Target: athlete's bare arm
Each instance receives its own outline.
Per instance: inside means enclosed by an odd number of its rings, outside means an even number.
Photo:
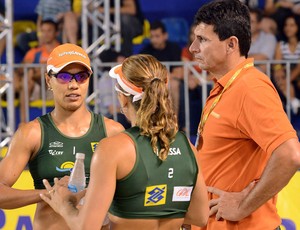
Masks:
[[[35,120],[20,126],[14,135],[8,149],[8,151],[4,159],[0,163],[0,208],[7,209],[12,209],[39,202],[41,199],[39,195],[42,191],[40,190],[23,190],[15,189],[11,188],[17,180],[28,163],[33,156],[38,150],[40,146],[41,136],[41,130],[39,122],[35,118]]]

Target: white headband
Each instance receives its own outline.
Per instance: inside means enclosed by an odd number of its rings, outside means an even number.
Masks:
[[[123,90],[132,95],[133,95],[133,103],[142,99],[143,93],[142,88],[136,86],[128,81],[127,80],[124,76],[122,70],[122,66],[121,64],[112,68],[109,72],[110,77],[115,78],[120,86],[121,86]]]

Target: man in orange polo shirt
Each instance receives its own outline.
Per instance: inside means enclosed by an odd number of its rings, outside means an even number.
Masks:
[[[285,186],[300,167],[300,149],[297,136],[284,111],[278,94],[269,77],[253,67],[253,59],[247,58],[251,40],[249,9],[238,0],[221,0],[208,3],[200,8],[195,17],[196,27],[194,31],[195,38],[190,48],[201,69],[206,70],[214,77],[215,85],[207,100],[198,129],[199,137],[196,144],[199,152],[199,157],[205,180],[208,187],[210,202],[210,216],[206,229],[227,230],[269,230],[278,229],[281,222],[276,209],[276,194]]]

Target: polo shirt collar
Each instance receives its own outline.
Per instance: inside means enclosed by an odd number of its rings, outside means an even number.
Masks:
[[[233,69],[226,74],[218,80],[217,79],[217,83],[218,83],[224,88],[227,83],[233,75],[234,75],[237,70],[241,68],[245,65],[249,63],[253,63],[254,62],[254,58],[247,58],[246,60],[238,65]]]

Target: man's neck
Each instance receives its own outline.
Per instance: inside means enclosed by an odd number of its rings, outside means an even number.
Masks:
[[[229,72],[234,69],[239,65],[245,61],[246,60],[245,56],[243,56],[230,60],[228,60],[222,65],[220,69],[214,71],[213,69],[210,73],[214,78],[216,78],[218,80],[220,79]]]
[[[44,47],[45,46],[47,50],[51,51],[56,47],[57,43],[57,41],[56,40],[46,43],[44,43]]]
[[[165,48],[167,44],[168,43],[164,43],[162,44],[158,47],[155,49],[160,50],[166,49]]]

